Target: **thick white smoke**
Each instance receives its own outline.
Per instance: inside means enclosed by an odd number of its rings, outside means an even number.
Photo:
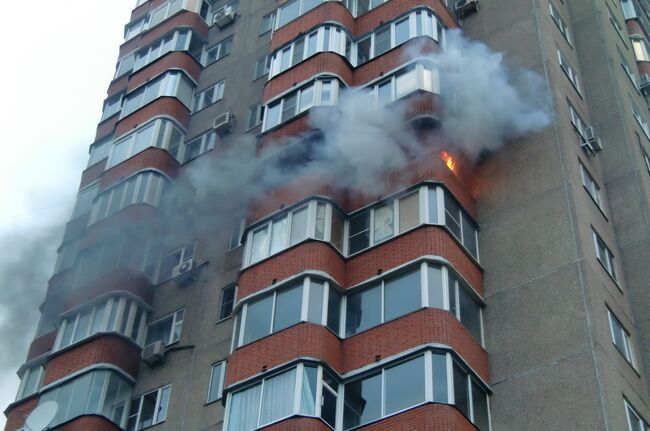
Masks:
[[[440,71],[443,108],[441,126],[424,139],[416,139],[414,132],[406,126],[405,106],[398,102],[385,107],[368,98],[367,92],[353,89],[342,93],[336,106],[313,108],[310,113],[310,125],[321,132],[320,139],[308,146],[304,136],[269,145],[260,153],[256,151],[254,138],[241,139],[225,151],[197,160],[186,172],[190,181],[203,197],[200,206],[207,206],[192,215],[210,214],[208,220],[193,219],[198,228],[220,224],[222,214],[231,219],[245,215],[250,203],[265,196],[270,190],[297,177],[327,173],[334,187],[367,194],[383,194],[388,184],[388,174],[406,167],[426,151],[429,145],[445,146],[453,145],[471,159],[498,149],[510,140],[541,130],[549,124],[551,118],[544,102],[543,79],[531,71],[509,69],[503,62],[503,55],[491,51],[486,45],[468,40],[458,31],[448,31],[445,52],[432,54],[410,51],[409,58],[429,58]],[[283,149],[295,162],[290,165],[272,153]]]
[[[542,130],[550,124],[551,119],[542,77],[530,71],[522,69],[510,69],[504,63],[502,54],[491,51],[485,44],[466,39],[459,30],[447,31],[444,51],[429,56],[440,71],[443,107],[442,129],[465,155],[473,159],[484,153],[496,151],[509,141]]]

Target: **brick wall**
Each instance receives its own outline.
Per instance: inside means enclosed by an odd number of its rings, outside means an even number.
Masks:
[[[80,188],[82,188],[87,185],[100,178],[102,173],[103,174],[107,160],[108,159],[104,159],[99,162],[91,166],[84,170],[81,177]]]
[[[110,187],[131,175],[146,168],[153,168],[158,169],[172,178],[176,177],[178,173],[179,163],[165,150],[159,148],[151,147],[133,156],[121,163],[107,170],[102,176],[100,184],[100,193]]]
[[[69,350],[65,350],[51,357],[45,366],[45,371],[43,379],[43,386],[61,379],[75,372],[97,363],[105,363],[117,366],[135,378],[137,374],[140,362],[140,349],[130,342],[126,340],[121,336],[112,334],[106,334],[77,345]]]
[[[152,102],[141,108],[119,121],[115,128],[115,138],[131,131],[152,118],[158,116],[168,116],[178,121],[184,128],[188,127],[190,115],[188,109],[177,98],[164,96],[156,99]]]
[[[425,308],[342,340],[324,327],[310,323],[301,323],[237,349],[229,358],[227,370],[226,385],[241,381],[262,372],[264,368],[270,369],[300,357],[309,357],[319,359],[325,362],[341,374],[352,371],[407,350],[429,343],[440,343],[452,347],[485,381],[489,381],[487,353],[454,316],[445,310]]]
[[[38,397],[33,397],[24,402],[14,405],[7,409],[5,413],[7,420],[5,427],[5,431],[15,431],[23,425],[25,420],[31,411],[36,407],[38,403]]]
[[[56,329],[36,338],[31,342],[29,350],[27,356],[27,361],[42,355],[52,349],[56,338],[57,333]]]
[[[75,419],[57,428],[58,431],[121,431],[122,429],[102,416],[88,415],[90,416],[83,416]]]
[[[198,82],[201,70],[201,66],[195,58],[186,51],[173,51],[168,53],[141,69],[129,76],[128,91],[132,91],[146,82],[170,69],[181,69],[188,73],[188,75]]]
[[[304,417],[292,417],[282,421],[259,429],[265,431],[329,431],[333,430],[329,426],[319,419]]]
[[[282,280],[306,270],[318,270],[327,273],[346,289],[372,277],[425,255],[443,256],[451,263],[479,294],[483,294],[482,276],[481,271],[446,230],[440,227],[426,225],[389,240],[378,246],[347,259],[338,254],[331,245],[317,241],[306,241],[275,255],[268,259],[243,269],[238,281],[239,291],[239,298],[244,298],[273,284],[273,280]]]

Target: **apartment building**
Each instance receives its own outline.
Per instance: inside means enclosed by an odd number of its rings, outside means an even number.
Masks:
[[[447,2],[443,0],[138,0],[130,19],[89,158],[41,310],[43,316],[22,368],[17,400],[5,409],[7,431],[28,430],[30,413],[48,401],[57,406],[48,430],[248,431],[253,430],[649,430],[650,398],[647,374],[650,358],[650,134],[647,94],[650,90],[650,5],[644,0],[495,0]],[[533,71],[543,79],[543,100],[551,113],[549,125],[475,158],[438,133],[445,121],[445,78],[434,58],[460,27],[470,39],[503,53],[504,64]],[[382,133],[367,137],[361,124],[336,131],[360,113],[375,118],[374,130],[388,130],[402,160],[384,152]],[[362,160],[341,165],[332,149],[358,145],[365,144]]]

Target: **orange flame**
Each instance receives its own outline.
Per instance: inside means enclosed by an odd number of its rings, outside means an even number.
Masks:
[[[446,151],[441,151],[440,156],[447,166],[452,172],[456,172],[456,162],[452,156],[451,154]]]

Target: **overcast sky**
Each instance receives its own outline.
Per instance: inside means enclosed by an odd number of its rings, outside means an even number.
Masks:
[[[87,161],[88,147],[92,142],[108,86],[113,74],[119,46],[123,39],[123,29],[135,4],[135,0],[112,0],[108,2],[81,0],[67,0],[63,2],[32,1],[28,10],[23,2],[6,2],[3,6],[3,22],[0,31],[5,46],[0,76],[3,91],[0,106],[0,144],[4,158],[0,172],[0,330],[0,339],[4,343],[0,350],[0,405],[3,410],[15,398],[19,382],[15,372],[23,362],[39,316],[37,309],[43,299],[47,281],[52,271],[62,234],[62,228],[70,214],[81,174]],[[0,414],[0,430],[5,428],[5,416]]]

